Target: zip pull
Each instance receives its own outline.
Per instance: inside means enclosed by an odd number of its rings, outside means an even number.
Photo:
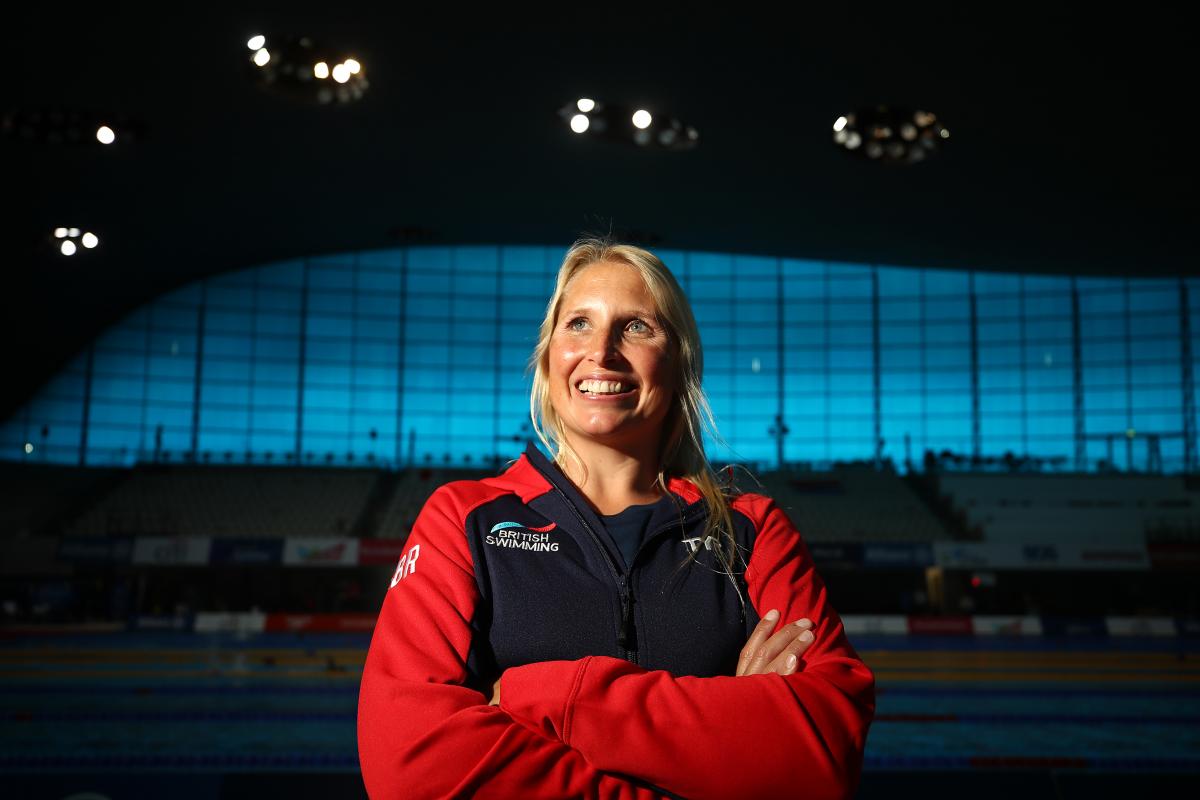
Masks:
[[[633,600],[632,593],[626,589],[622,594],[621,600],[622,604],[622,616],[618,639],[619,646],[625,651],[629,651],[632,640],[632,636],[634,627],[633,614]]]

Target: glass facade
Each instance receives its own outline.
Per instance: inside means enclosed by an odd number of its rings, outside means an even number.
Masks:
[[[930,450],[973,456],[1031,455],[1074,469],[1182,470],[1196,465],[1195,370],[1200,348],[1200,279],[1077,278],[891,267],[695,252],[659,251],[692,300],[705,347],[705,382],[726,446],[709,445],[713,461],[800,462],[889,458],[900,466]],[[0,456],[7,460],[112,466],[142,461],[403,466],[412,463],[477,463],[515,456],[529,434],[527,362],[563,247],[408,247],[288,261],[215,276],[161,296],[104,332],[0,428]]]

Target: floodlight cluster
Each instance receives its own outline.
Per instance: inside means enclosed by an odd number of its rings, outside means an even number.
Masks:
[[[317,46],[311,37],[292,37],[257,34],[246,40],[246,47],[250,51],[249,62],[253,77],[263,88],[304,101],[324,105],[349,103],[361,99],[369,86],[362,62],[355,57]]]
[[[605,140],[645,147],[649,146],[673,150],[684,150],[693,148],[699,141],[699,132],[695,127],[669,115],[655,114],[645,108],[602,103],[590,97],[583,97],[560,108],[558,115],[566,121],[573,134],[588,135]]]
[[[832,139],[834,144],[845,152],[870,160],[902,164],[917,163],[936,152],[950,136],[949,130],[929,111],[878,106],[839,116],[833,123]]]

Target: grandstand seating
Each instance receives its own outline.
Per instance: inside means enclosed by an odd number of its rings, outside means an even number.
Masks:
[[[901,477],[891,470],[876,470],[872,464],[858,465],[837,465],[828,473],[786,471],[766,473],[759,476],[763,491],[776,500],[808,541],[898,541],[915,542],[942,540],[953,538]],[[743,488],[752,491],[758,490],[743,483]]]
[[[424,503],[437,487],[450,481],[467,479],[474,480],[496,474],[498,470],[491,468],[471,470],[467,469],[443,469],[414,467],[402,473],[389,500],[373,526],[375,530],[364,530],[364,536],[380,538],[406,538]]]
[[[940,476],[940,488],[967,517],[971,525],[981,526],[986,541],[1030,543],[1045,542],[1140,545],[1145,541],[1147,532],[1155,530],[1195,530],[1200,513],[1200,493],[1189,491],[1182,476],[1119,474],[1007,474],[951,473]]]
[[[124,476],[124,470],[67,467],[52,465],[21,464],[3,466],[0,470],[0,537],[19,537],[51,532],[62,516],[68,514],[94,494],[103,491]]]
[[[268,468],[144,467],[136,469],[100,501],[63,528],[67,535],[193,535],[259,537],[290,536],[349,536],[379,475],[379,470]]]

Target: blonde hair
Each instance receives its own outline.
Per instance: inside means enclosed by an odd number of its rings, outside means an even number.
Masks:
[[[559,465],[569,457],[586,473],[586,467],[577,453],[567,443],[563,423],[551,403],[548,374],[550,344],[564,295],[575,277],[586,267],[600,262],[621,263],[633,268],[641,276],[656,305],[659,324],[666,329],[672,352],[676,392],[666,419],[655,484],[669,497],[668,477],[681,477],[696,485],[709,510],[702,541],[710,536],[721,545],[715,549],[724,571],[733,579],[740,556],[733,534],[732,516],[728,496],[736,490],[719,481],[704,453],[702,437],[705,430],[720,441],[710,407],[701,385],[703,361],[699,332],[686,295],[664,263],[651,252],[631,245],[617,244],[601,238],[586,238],[576,241],[564,257],[528,367],[534,374],[530,402],[533,429]]]

